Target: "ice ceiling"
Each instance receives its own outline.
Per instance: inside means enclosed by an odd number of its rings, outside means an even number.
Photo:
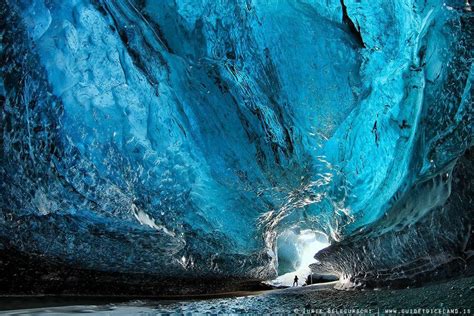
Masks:
[[[60,259],[69,264],[99,270],[197,276],[219,275],[263,279],[275,276],[278,266],[278,236],[310,230],[327,234],[334,245],[318,258],[325,262],[318,269],[353,276],[408,265],[425,272],[466,254],[472,217],[471,177],[457,183],[455,206],[445,206],[452,196],[453,168],[472,171],[472,157],[464,154],[473,144],[472,67],[472,20],[462,9],[464,1],[411,0],[373,1],[299,0],[263,1],[127,0],[107,1],[5,0],[1,2],[2,45],[1,50],[1,186],[0,247]],[[434,258],[428,264],[417,260],[428,255]],[[452,223],[443,227],[443,217]]]

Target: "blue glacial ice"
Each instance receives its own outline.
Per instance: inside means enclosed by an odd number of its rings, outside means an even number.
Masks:
[[[472,16],[462,10],[463,1],[447,0],[333,1],[319,0],[240,1],[188,0],[170,1],[4,0],[0,4],[2,30],[1,65],[2,124],[0,248],[11,248],[95,270],[148,273],[166,276],[189,275],[200,277],[222,275],[252,279],[270,279],[298,264],[291,241],[278,243],[279,237],[310,230],[326,234],[333,245],[320,253],[314,269],[328,271],[350,277],[376,274],[396,279],[436,269],[456,256],[464,260],[472,246],[472,179],[452,170],[472,170],[472,155],[465,154],[473,144],[472,82],[474,77]],[[454,175],[459,174],[455,202],[451,186]],[[430,264],[418,261],[429,254]]]

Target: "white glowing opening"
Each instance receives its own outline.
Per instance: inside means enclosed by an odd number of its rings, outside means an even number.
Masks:
[[[326,235],[309,230],[305,230],[300,232],[295,241],[296,247],[298,250],[300,263],[296,270],[279,276],[270,282],[272,284],[278,286],[292,286],[293,284],[295,275],[299,277],[298,285],[300,286],[304,284],[307,277],[311,272],[309,265],[316,262],[314,255],[321,250],[329,246],[329,243]]]

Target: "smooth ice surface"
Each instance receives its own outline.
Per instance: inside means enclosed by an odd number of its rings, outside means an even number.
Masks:
[[[2,39],[2,132],[0,245],[98,270],[196,276],[225,275],[264,279],[277,276],[277,238],[292,229],[325,233],[333,243],[359,233],[388,216],[394,219],[388,224],[373,228],[379,235],[411,225],[444,203],[450,194],[451,171],[458,157],[473,144],[472,103],[472,37],[465,26],[469,16],[455,0],[331,1],[322,0],[240,1],[93,1],[81,0],[61,1],[1,1]],[[385,256],[399,256],[394,242]],[[296,255],[285,264],[296,266],[302,259]]]

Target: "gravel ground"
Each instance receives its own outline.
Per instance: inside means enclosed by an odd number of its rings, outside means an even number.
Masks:
[[[469,277],[436,284],[431,284],[423,287],[394,290],[383,289],[362,291],[358,290],[335,290],[333,285],[320,285],[273,291],[254,296],[241,297],[203,301],[162,304],[155,306],[155,310],[165,313],[179,312],[184,313],[253,313],[257,314],[264,313],[311,313],[330,312],[351,313],[352,308],[355,312],[380,313],[391,313],[390,309],[396,309],[400,313],[409,310],[416,313],[416,309],[437,309],[444,313],[452,309],[457,309],[459,314],[468,313],[474,313],[474,277]],[[426,314],[439,312],[434,311],[423,311]]]

